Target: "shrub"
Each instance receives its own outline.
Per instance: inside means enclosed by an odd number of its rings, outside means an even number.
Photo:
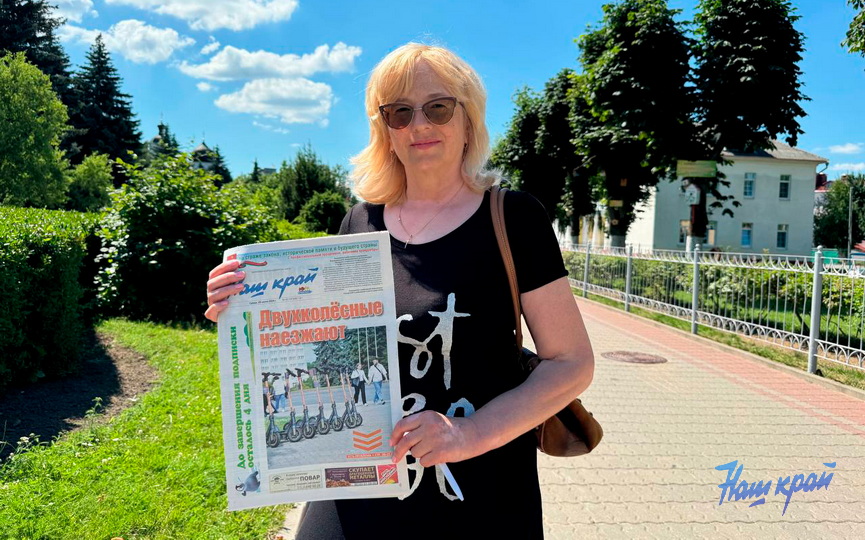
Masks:
[[[300,210],[299,218],[301,222],[305,223],[308,230],[321,231],[331,234],[337,234],[347,210],[345,197],[333,191],[316,192]]]
[[[0,268],[0,288],[3,292],[4,303],[0,316],[0,388],[13,381],[68,373],[75,369],[80,354],[82,330],[88,318],[86,311],[88,295],[86,290],[88,241],[97,225],[98,215],[72,212],[16,208],[0,208]]]
[[[129,182],[112,195],[112,203],[99,232],[104,244],[99,260],[102,265],[98,278],[97,294],[107,312],[135,319],[186,322],[202,320],[206,305],[205,286],[209,270],[221,261],[223,251],[230,247],[276,238],[264,208],[252,205],[237,204],[228,192],[222,193],[214,186],[215,176],[193,166],[188,155],[182,154],[175,157],[168,157],[145,169],[126,165]]]
[[[112,168],[107,155],[103,154],[92,154],[84,159],[82,163],[75,167],[70,176],[71,180],[68,193],[67,208],[84,212],[101,210],[110,203],[109,191],[113,188]]]

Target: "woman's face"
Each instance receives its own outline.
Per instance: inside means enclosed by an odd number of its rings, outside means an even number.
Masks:
[[[410,126],[398,130],[388,127],[391,147],[408,172],[415,171],[421,172],[432,171],[446,172],[461,167],[465,144],[467,140],[467,120],[463,107],[457,104],[452,118],[447,124],[437,125],[430,122],[421,110],[415,110]],[[406,95],[400,96],[393,101],[406,104],[414,108],[418,108],[437,97],[454,97],[446,88],[441,79],[431,70],[426,62],[419,61],[412,86]]]

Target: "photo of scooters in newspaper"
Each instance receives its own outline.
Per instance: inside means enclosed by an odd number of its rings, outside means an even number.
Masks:
[[[229,510],[285,503],[329,499],[404,496],[409,489],[405,461],[393,464],[388,440],[394,424],[401,416],[399,375],[396,363],[396,324],[388,233],[370,233],[244,246],[225,251],[225,259],[239,259],[246,273],[243,290],[233,298],[219,320],[220,372]]]

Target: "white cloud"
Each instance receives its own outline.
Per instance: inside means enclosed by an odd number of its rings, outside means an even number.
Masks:
[[[200,82],[195,86],[202,92],[209,92],[217,89],[215,86],[209,83],[205,82]]]
[[[256,121],[253,121],[253,125],[260,128],[280,134],[288,134],[291,132],[287,129],[278,127]]]
[[[865,171],[865,162],[858,163],[841,163],[835,164],[830,167],[830,170],[836,171],[851,172],[861,172]]]
[[[291,79],[268,78],[250,81],[239,91],[221,96],[215,101],[215,105],[230,112],[253,114],[278,119],[285,123],[318,123],[323,126],[327,125],[327,118],[333,99],[332,88],[326,84],[315,82],[303,78]]]
[[[174,16],[185,21],[192,29],[210,31],[222,28],[238,31],[252,28],[260,24],[289,20],[298,5],[298,0],[106,0],[106,4],[118,4],[131,6],[161,14]]]
[[[314,52],[300,56],[293,54],[281,55],[261,50],[254,52],[227,46],[206,63],[195,65],[183,61],[179,67],[182,72],[195,78],[223,81],[243,79],[307,77],[319,72],[340,72],[349,71],[354,68],[354,60],[361,52],[361,48],[339,42],[331,48],[325,44],[316,48]]]
[[[118,53],[132,62],[153,64],[167,60],[176,50],[195,44],[195,39],[179,35],[175,30],[168,28],[159,28],[148,25],[138,20],[131,19],[118,22],[106,31],[90,30],[70,25],[65,25],[59,29],[58,34],[63,41],[76,41],[87,44],[92,44],[98,34],[102,33],[105,44],[110,51]]]
[[[204,55],[208,55],[218,50],[221,45],[213,36],[210,36],[210,43],[203,47],[200,53]]]
[[[829,152],[837,154],[857,154],[862,152],[864,144],[860,143],[847,143],[842,145],[829,146]]]
[[[74,22],[81,22],[85,16],[98,16],[98,12],[93,8],[93,0],[54,0],[49,3],[54,5],[58,8],[54,13],[58,16]]]

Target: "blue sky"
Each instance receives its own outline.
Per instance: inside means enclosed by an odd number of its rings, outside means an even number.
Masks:
[[[488,93],[488,124],[492,137],[502,134],[513,112],[512,95],[524,85],[537,89],[564,67],[579,69],[574,39],[601,19],[603,0],[524,2],[480,0],[420,3],[385,0],[359,1],[255,0],[53,0],[68,22],[59,32],[74,67],[80,64],[97,32],[102,32],[130,95],[145,138],[154,136],[160,118],[169,124],[183,146],[190,150],[204,138],[209,146],[219,145],[233,175],[250,172],[254,158],[263,167],[275,167],[293,156],[299,146],[309,142],[326,163],[348,165],[348,159],[363,148],[369,136],[362,99],[369,72],[383,56],[408,40],[447,45],[469,62],[483,77]],[[808,116],[800,121],[805,132],[797,146],[830,159],[829,179],[850,171],[865,172],[865,58],[847,53],[840,44],[855,12],[842,0],[792,0],[801,18],[796,27],[806,35],[806,52],[800,65],[807,94],[812,100],[803,104]],[[683,10],[682,18],[690,18],[698,0],[669,0],[669,6]]]

